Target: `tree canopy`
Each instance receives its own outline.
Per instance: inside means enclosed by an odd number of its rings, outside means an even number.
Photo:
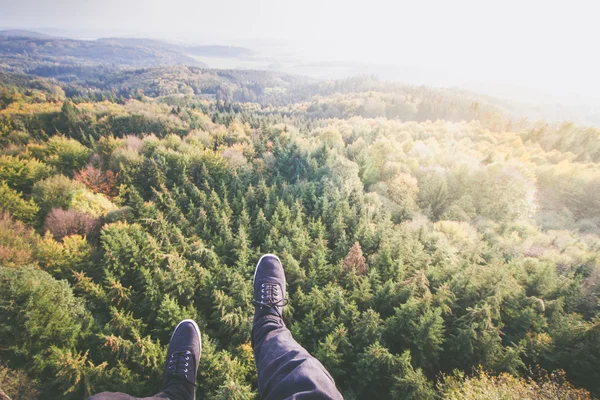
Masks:
[[[263,252],[279,254],[286,270],[290,302],[284,317],[295,338],[326,365],[346,399],[472,399],[478,391],[514,398],[545,398],[544,393],[561,393],[561,399],[600,396],[600,185],[599,130],[567,124],[557,126],[514,119],[493,106],[453,92],[384,84],[370,78],[314,83],[246,71],[203,71],[198,68],[178,67],[102,73],[88,83],[68,83],[3,72],[0,92],[0,387],[15,398],[83,398],[104,389],[148,397],[160,389],[163,360],[172,328],[183,318],[194,318],[202,330],[203,346],[198,383],[199,398],[246,399],[257,398],[256,373],[250,342],[253,265]]]

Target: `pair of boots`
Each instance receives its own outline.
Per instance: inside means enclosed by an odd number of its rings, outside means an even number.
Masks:
[[[193,320],[184,320],[179,323],[173,333],[168,347],[165,370],[165,383],[162,391],[171,398],[195,400],[196,379],[201,352],[201,337],[199,328]],[[282,265],[277,257],[266,253],[259,261],[255,270],[253,281],[254,296],[253,303],[255,307],[254,322],[259,320],[268,315],[278,318],[282,318],[282,308],[287,304],[286,291],[286,281]]]

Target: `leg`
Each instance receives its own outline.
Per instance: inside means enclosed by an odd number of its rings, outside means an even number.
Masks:
[[[293,398],[332,399],[342,399],[333,379],[320,362],[313,357],[293,339],[290,331],[286,328],[281,315],[283,307],[286,303],[285,294],[285,278],[281,264],[278,258],[272,255],[264,255],[258,263],[254,279],[254,293],[255,315],[252,332],[252,342],[258,373],[258,386],[261,399],[269,400]]]
[[[313,357],[293,339],[291,333],[285,326],[282,321],[276,321],[267,317],[255,325],[253,334],[254,342],[254,353],[257,365],[258,375],[258,383],[260,398],[265,399],[305,398],[340,399],[343,398],[336,387],[334,380],[321,363]]]

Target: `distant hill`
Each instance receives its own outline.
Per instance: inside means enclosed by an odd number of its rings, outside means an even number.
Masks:
[[[170,49],[168,44],[149,40],[119,39],[98,40],[90,41],[55,38],[33,32],[34,36],[24,36],[28,31],[5,31],[0,37],[0,69],[16,72],[27,72],[31,70],[38,70],[36,74],[49,75],[40,72],[44,68],[55,67],[82,66],[93,67],[105,65],[139,68],[143,67],[181,65],[204,66],[204,64],[182,53],[180,48],[176,46]]]
[[[0,37],[16,37],[37,38],[52,38],[52,36],[37,32],[33,31],[13,29],[11,30],[0,30]]]
[[[269,71],[245,70],[227,70],[211,69],[189,66],[168,66],[136,69],[105,66],[69,66],[57,65],[53,67],[40,67],[30,70],[29,73],[0,71],[0,92],[2,87],[35,89],[50,92],[57,87],[61,87],[68,97],[92,99],[114,99],[116,95],[125,98],[138,98],[141,94],[151,97],[163,97],[182,98],[186,95],[199,96],[204,99],[218,99],[237,102],[257,102],[263,104],[289,104],[291,98],[306,99],[310,98],[309,91],[318,90],[313,79],[295,75]]]
[[[102,38],[97,40],[106,44],[139,47],[164,50],[165,51],[172,51],[187,55],[210,57],[241,58],[253,56],[255,53],[252,49],[236,46],[210,45],[186,46],[159,40],[143,38]]]
[[[179,45],[160,40],[151,39],[143,38],[120,38],[103,38],[97,39],[97,41],[107,45],[129,46],[130,47],[158,49],[168,51],[174,52],[183,53],[183,47]]]
[[[146,95],[152,97],[187,94],[218,96],[236,101],[260,101],[266,88],[277,88],[284,89],[309,84],[312,80],[294,75],[264,71],[238,70],[223,70],[207,69],[195,67],[178,66],[176,67],[160,67],[131,70],[120,70],[98,76],[98,80],[93,83],[86,81],[87,87],[119,93],[125,96],[141,91]]]

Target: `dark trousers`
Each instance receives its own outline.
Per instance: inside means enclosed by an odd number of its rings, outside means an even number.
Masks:
[[[291,333],[285,326],[282,320],[274,316],[268,315],[254,323],[252,334],[252,340],[257,369],[260,399],[269,400],[294,399],[339,399],[343,398],[337,389],[333,379],[320,362],[313,357],[293,339]],[[93,396],[88,400],[134,400],[139,399],[123,393],[105,392]],[[169,398],[165,393],[160,393],[152,397],[143,398],[147,400]],[[180,400],[172,396],[170,400]]]

